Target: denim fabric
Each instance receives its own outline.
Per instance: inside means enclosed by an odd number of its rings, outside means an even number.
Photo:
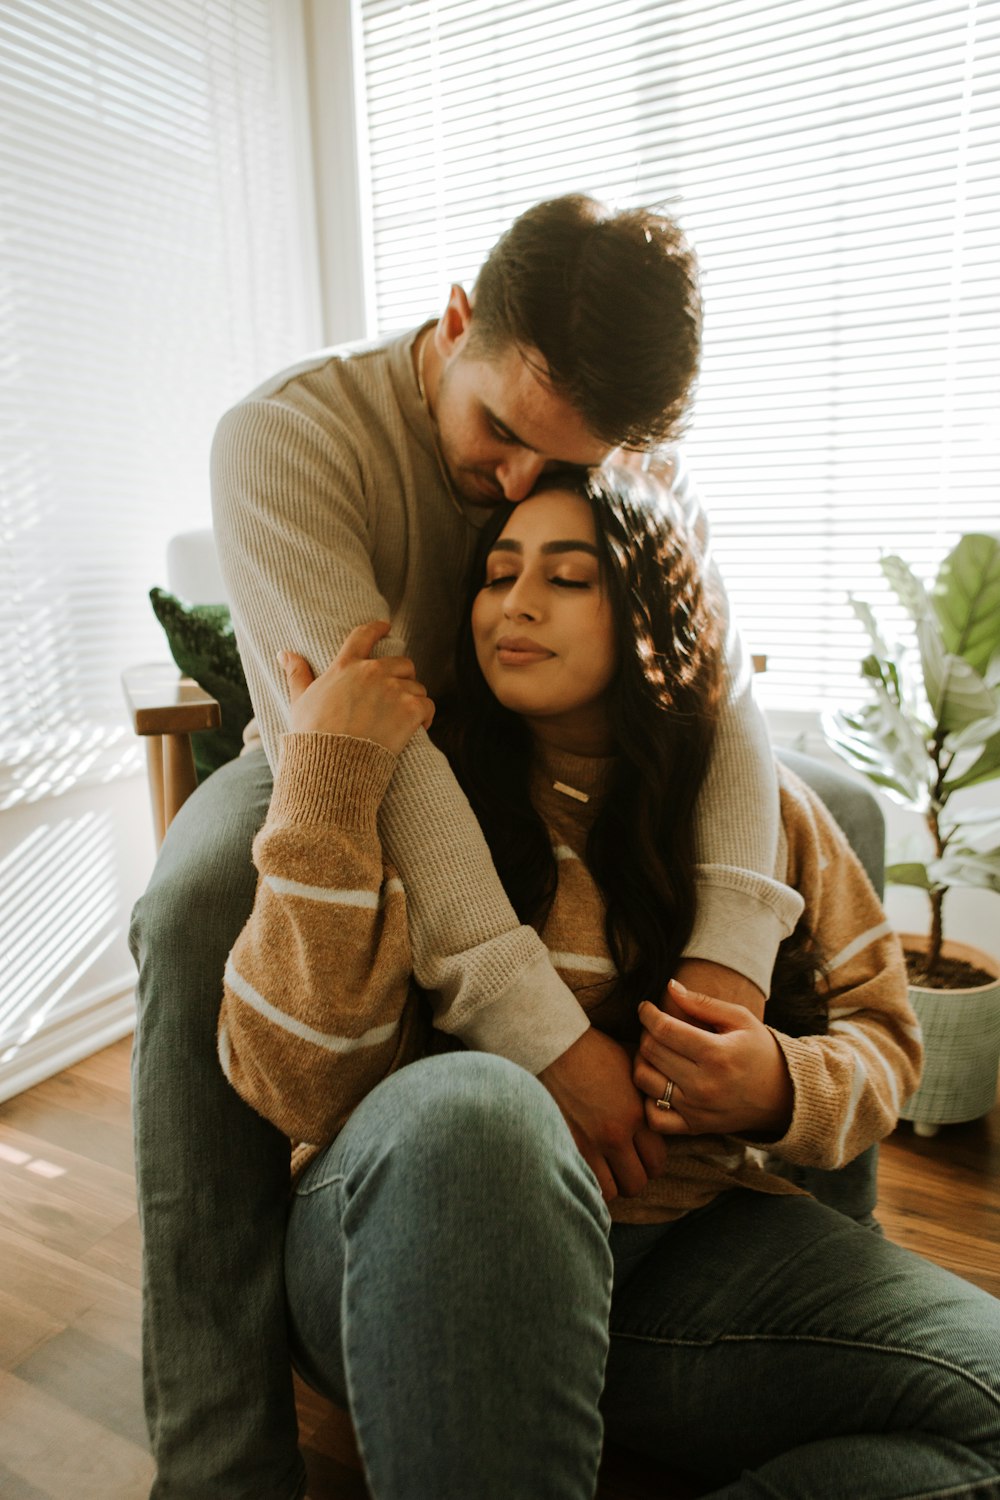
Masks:
[[[288,1364],[282,1264],[287,1180],[287,1142],[242,1102],[226,1082],[216,1061],[215,1034],[224,961],[251,909],[255,884],[249,846],[266,813],[272,784],[263,752],[253,753],[216,772],[185,805],[166,837],[148,890],[135,909],[131,940],[139,970],[133,1086],[137,1178],[143,1234],[144,1386],[152,1449],[158,1468],[154,1500],[295,1500],[304,1490]],[[858,790],[841,778],[850,795]]]
[[[498,1057],[456,1054],[415,1063],[378,1086],[299,1183],[288,1226],[286,1276],[297,1363],[314,1385],[351,1409],[370,1487],[379,1500],[591,1500],[601,1437],[596,1408],[605,1366],[612,1270],[606,1248],[607,1211],[550,1098],[535,1080]],[[775,1198],[738,1190],[670,1226],[613,1226],[614,1287],[603,1408],[610,1436],[674,1470],[681,1467],[727,1500],[910,1500],[931,1495],[986,1496],[1000,1488],[1000,1303],[810,1199]]]
[[[1000,1301],[881,1238],[810,1198],[765,1198],[740,1189],[723,1195],[701,1213],[663,1227],[616,1226],[611,1235],[617,1261],[624,1248],[634,1260],[647,1252],[614,1299],[603,1409],[609,1435],[671,1468],[682,1468],[711,1489],[711,1500],[929,1500],[944,1496],[980,1500],[1000,1496]]]
[[[158,1475],[151,1494],[158,1500],[292,1500],[304,1490],[304,1468],[298,1449],[281,1280],[289,1153],[287,1140],[240,1100],[222,1075],[214,1046],[225,958],[252,909],[255,884],[250,845],[270,800],[271,778],[262,750],[220,768],[190,798],[168,831],[148,889],[133,913],[131,941],[139,972],[133,1066],[133,1113],[138,1191],[143,1242],[143,1374],[147,1418]]]
[[[287,1229],[286,1275],[297,1362],[309,1381],[350,1409],[372,1492],[381,1500],[502,1500],[576,1500],[593,1495],[602,1440],[598,1405],[607,1350],[612,1268],[607,1242],[608,1215],[595,1182],[549,1094],[532,1076],[501,1057],[460,1052],[413,1063],[372,1090],[334,1143],[299,1181]]]

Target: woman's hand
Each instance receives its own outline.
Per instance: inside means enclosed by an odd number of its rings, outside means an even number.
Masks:
[[[645,1110],[648,1127],[663,1135],[722,1134],[742,1133],[754,1138],[783,1136],[791,1122],[795,1094],[783,1055],[771,1032],[742,1005],[690,991],[672,979],[668,993],[675,1014],[669,1014],[647,1001],[638,1008],[643,1031],[633,1070],[634,1082],[646,1097]],[[669,1080],[673,1083],[669,1110],[655,1104],[665,1094]]]
[[[423,685],[417,681],[414,664],[406,657],[370,658],[375,644],[387,634],[391,626],[382,620],[357,627],[349,634],[332,664],[316,678],[303,656],[284,651],[278,656],[285,674],[291,706],[289,729],[298,732],[316,732],[371,740],[398,755],[419,727],[430,728],[435,708]]]

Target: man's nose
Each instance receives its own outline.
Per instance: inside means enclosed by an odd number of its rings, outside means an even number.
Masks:
[[[511,503],[518,503],[529,495],[543,470],[545,461],[541,455],[527,450],[523,450],[506,455],[496,471],[496,477],[502,488],[506,500]]]

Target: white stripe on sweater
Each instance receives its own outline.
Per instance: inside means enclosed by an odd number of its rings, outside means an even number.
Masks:
[[[279,895],[295,896],[323,903],[377,910],[391,894],[402,892],[404,888],[400,879],[393,877],[387,882],[380,893],[364,890],[337,889],[306,884],[282,877],[266,875],[263,882]]]
[[[835,1148],[835,1166],[841,1165],[845,1159],[846,1142],[854,1123],[858,1105],[868,1079],[867,1070],[860,1053],[854,1052],[852,1056],[853,1068],[850,1095],[846,1107],[843,1121]]]
[[[877,926],[862,933],[830,960],[828,967],[830,972],[834,972],[879,938],[890,934],[893,930],[887,919]]]
[[[322,1033],[278,1009],[257,992],[237,970],[230,957],[225,968],[225,981],[237,997],[267,1020],[293,1035],[327,1051],[338,1054],[348,1053],[376,1046],[390,1039],[398,1027],[398,1021],[373,1028],[356,1037]]]
[[[610,959],[575,953],[549,950],[550,958],[555,967],[570,970],[599,973],[613,976],[617,971]]]
[[[839,1036],[849,1036],[865,1047],[866,1055],[876,1060],[885,1079],[886,1086],[893,1112],[898,1115],[900,1103],[898,1082],[888,1060],[880,1051],[873,1037],[862,1028],[847,1022],[842,1021],[831,1023],[829,1031]]]
[[[231,1065],[231,1046],[227,1024],[224,1018],[220,1025],[217,1044],[217,1051],[222,1070],[227,1080],[232,1084]]]

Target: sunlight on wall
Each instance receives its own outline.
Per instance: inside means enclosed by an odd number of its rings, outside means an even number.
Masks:
[[[63,997],[85,981],[98,959],[122,933],[119,889],[111,814],[89,811],[77,816],[54,817],[39,823],[0,860],[0,888],[5,893],[0,912],[0,1064],[8,1064],[37,1033]]]

